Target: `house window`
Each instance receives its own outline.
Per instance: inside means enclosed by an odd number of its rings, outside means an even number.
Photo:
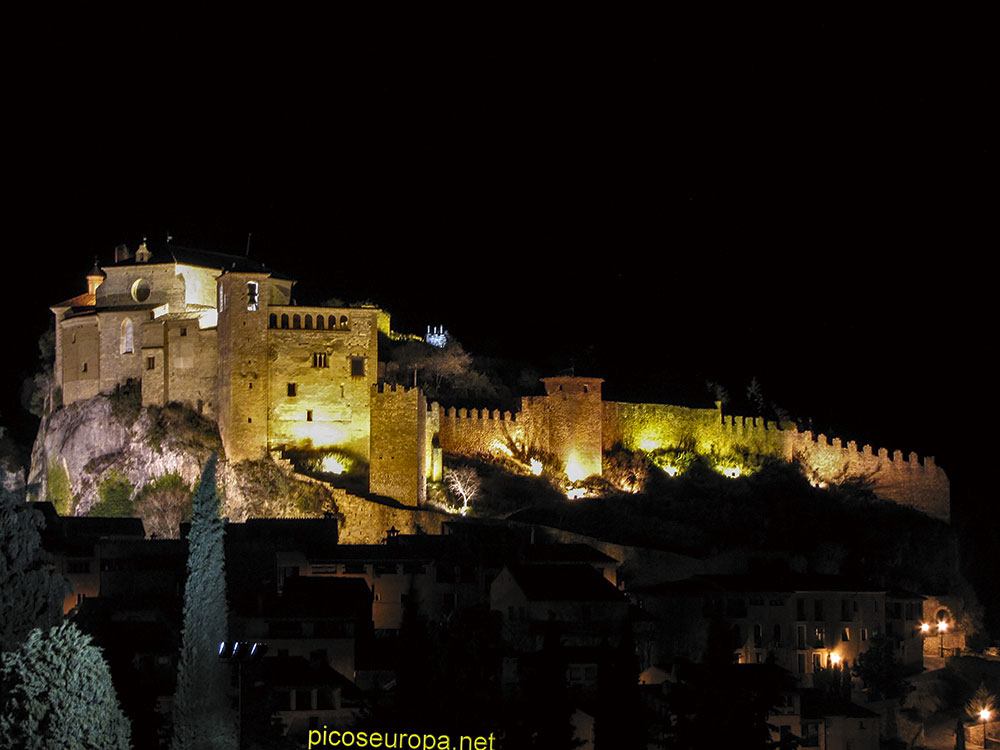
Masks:
[[[842,628],[841,641],[843,642],[849,642],[850,640],[849,628]]]
[[[247,284],[247,311],[256,311],[258,308],[258,283],[254,281],[249,281]]]
[[[87,362],[83,361],[81,368],[81,372],[87,372],[88,370]]]
[[[351,377],[365,377],[365,357],[351,357]]]
[[[146,370],[155,370],[155,357],[146,357]]]
[[[287,397],[295,397],[297,394],[297,383],[287,383]]]
[[[816,647],[821,648],[825,647],[825,631],[823,627],[816,627],[814,635],[814,642]]]
[[[179,335],[182,337],[186,337],[187,335],[187,329],[186,327],[182,327],[181,326]]]
[[[324,368],[328,367],[328,354],[324,352],[320,352],[316,353],[313,353],[313,368]]]
[[[306,415],[306,421],[313,421],[313,411],[311,410],[307,410]]]
[[[814,620],[824,620],[823,607],[823,599],[815,599],[814,602]]]
[[[860,637],[861,641],[867,641],[868,639],[868,629],[866,628],[861,628]]]
[[[821,668],[821,654],[815,651],[812,656],[813,664],[813,673],[818,672]]]

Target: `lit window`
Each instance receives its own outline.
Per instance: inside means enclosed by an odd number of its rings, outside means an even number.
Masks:
[[[249,281],[247,284],[247,311],[256,311],[258,308],[258,283],[254,281]]]

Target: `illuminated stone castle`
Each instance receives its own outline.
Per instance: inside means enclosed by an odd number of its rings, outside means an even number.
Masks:
[[[217,421],[228,460],[237,462],[300,447],[335,451],[369,466],[369,491],[415,507],[425,502],[427,481],[441,479],[443,453],[508,456],[518,447],[558,459],[571,482],[602,473],[603,454],[616,445],[643,451],[686,445],[705,455],[736,451],[801,459],[818,484],[851,474],[873,477],[877,494],[947,520],[950,510],[949,483],[933,458],[872,449],[756,419],[724,416],[720,410],[603,401],[599,378],[561,377],[544,379],[546,395],[523,398],[518,413],[445,408],[427,402],[419,389],[384,385],[378,379],[378,336],[391,333],[388,313],[369,307],[301,307],[292,301],[293,280],[249,258],[165,245],[152,249],[144,242],[135,253],[119,246],[114,263],[94,268],[87,276],[87,292],[51,307],[56,319],[55,380],[65,404],[109,392],[129,379],[141,382],[143,405],[182,403]]]

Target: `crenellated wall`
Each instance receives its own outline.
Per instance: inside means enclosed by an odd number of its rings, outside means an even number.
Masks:
[[[525,421],[509,411],[501,413],[497,410],[459,409],[452,407],[443,410],[438,406],[439,433],[438,438],[442,451],[473,456],[481,454],[492,455],[506,454],[511,442],[522,443],[525,438]]]
[[[601,468],[593,459],[617,445],[633,451],[651,451],[661,448],[685,448],[703,455],[741,453],[801,460],[814,484],[832,483],[851,478],[870,479],[878,496],[912,507],[941,520],[950,519],[950,487],[947,475],[931,458],[863,446],[798,429],[794,423],[780,424],[758,418],[723,415],[720,408],[708,409],[659,404],[640,404],[600,401],[600,385],[589,378],[546,379],[547,395],[522,399],[522,411],[516,414],[450,408],[440,413],[440,442],[444,451],[464,455],[503,455],[510,439],[558,455],[567,466],[582,456],[588,457],[588,473],[600,474]]]

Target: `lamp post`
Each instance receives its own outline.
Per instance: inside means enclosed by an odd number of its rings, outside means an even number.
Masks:
[[[988,708],[983,708],[980,712],[979,716],[983,723],[983,744],[984,750],[987,746],[987,724],[991,718],[991,712]]]
[[[243,748],[242,735],[242,681],[243,667],[245,663],[257,662],[266,654],[267,647],[266,643],[239,641],[225,641],[219,643],[219,659],[224,662],[231,663],[236,663],[238,676],[237,695],[238,704],[237,708],[238,716],[238,748]]]
[[[948,624],[946,620],[942,620],[938,622],[938,628],[940,640],[940,655],[943,659],[944,655],[944,640],[945,634],[948,629]]]

